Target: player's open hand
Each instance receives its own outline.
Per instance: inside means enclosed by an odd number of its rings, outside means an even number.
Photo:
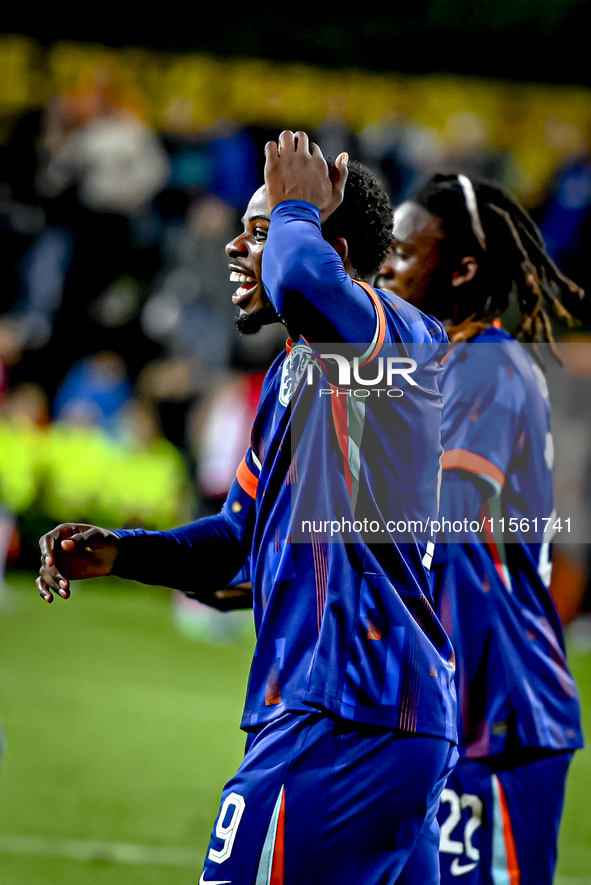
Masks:
[[[303,200],[311,203],[320,209],[322,223],[342,203],[348,172],[348,154],[342,152],[337,159],[334,167],[330,170],[319,147],[310,141],[306,133],[302,132],[283,131],[280,136],[278,142],[268,142],[265,149],[266,160],[265,167],[265,184],[268,201],[271,209],[285,200]]]
[[[36,583],[41,597],[48,602],[53,602],[53,592],[65,599],[70,597],[70,581],[78,579],[110,575],[118,553],[118,537],[111,531],[94,526],[83,524],[61,524],[40,539],[41,565]]]

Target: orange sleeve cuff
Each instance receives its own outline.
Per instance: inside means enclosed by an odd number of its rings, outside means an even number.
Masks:
[[[238,468],[236,476],[239,484],[244,491],[252,498],[256,498],[258,483],[258,479],[251,471],[246,462],[244,457]]]
[[[461,448],[445,451],[441,459],[441,465],[444,470],[459,469],[475,474],[487,477],[491,479],[502,487],[505,485],[505,476],[501,470],[493,463],[487,459],[470,451]]]

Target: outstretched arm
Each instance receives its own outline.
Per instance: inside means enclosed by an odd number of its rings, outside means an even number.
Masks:
[[[241,569],[250,550],[242,541],[235,527],[223,512],[217,515],[199,520],[189,525],[166,532],[152,532],[141,530],[119,531],[119,551],[112,573],[125,578],[129,578],[143,583],[170,587],[180,590],[189,596],[217,607],[220,600],[214,595],[217,590],[226,586]]]
[[[114,532],[87,524],[60,524],[40,539],[41,565],[36,583],[42,598],[51,603],[55,592],[64,599],[70,598],[70,580],[110,575],[118,553],[118,539]]]

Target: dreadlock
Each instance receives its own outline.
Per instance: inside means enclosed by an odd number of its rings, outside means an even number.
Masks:
[[[472,254],[478,262],[479,271],[470,283],[470,315],[456,337],[470,338],[508,308],[510,292],[515,289],[521,318],[513,335],[521,341],[533,343],[554,343],[548,309],[570,326],[579,324],[562,303],[569,292],[583,298],[583,290],[561,272],[547,252],[539,230],[531,218],[515,199],[499,186],[489,182],[460,175],[433,175],[412,199],[440,220],[446,237],[445,254],[451,260]]]

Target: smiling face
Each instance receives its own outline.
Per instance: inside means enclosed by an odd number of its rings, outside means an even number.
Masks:
[[[270,223],[270,212],[266,196],[265,188],[261,187],[255,193],[249,203],[243,219],[243,231],[226,246],[226,252],[230,258],[230,280],[239,284],[231,300],[239,307],[241,312],[236,323],[238,328],[245,333],[258,331],[262,325],[277,321],[278,317],[266,294],[262,281],[262,257]]]
[[[448,308],[446,294],[452,291],[451,274],[447,280],[443,259],[443,245],[446,238],[440,220],[415,203],[406,200],[394,212],[394,228],[392,248],[381,268],[378,283],[379,287],[392,292],[425,312],[433,314],[441,319],[447,319]]]

